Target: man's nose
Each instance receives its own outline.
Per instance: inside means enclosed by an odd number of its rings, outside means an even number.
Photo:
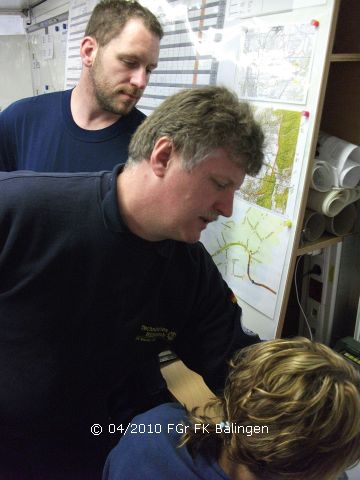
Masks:
[[[133,71],[131,79],[131,84],[136,86],[139,90],[140,89],[144,90],[147,85],[149,78],[149,76],[147,72],[145,67],[140,67]]]
[[[231,217],[233,210],[234,196],[234,192],[233,190],[229,190],[227,191],[222,193],[221,198],[216,202],[215,207],[217,212],[221,215],[225,217]]]

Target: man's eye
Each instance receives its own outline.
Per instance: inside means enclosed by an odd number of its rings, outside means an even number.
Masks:
[[[214,183],[219,190],[224,190],[227,186],[227,184],[222,183],[218,181],[214,180]]]
[[[136,68],[137,65],[136,62],[135,62],[128,60],[123,59],[121,60],[123,64],[124,64],[129,68]]]

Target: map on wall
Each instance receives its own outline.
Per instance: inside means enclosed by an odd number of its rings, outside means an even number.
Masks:
[[[164,31],[157,68],[152,74],[148,85],[137,107],[148,115],[169,96],[185,88],[194,88],[205,85],[223,85],[235,91],[239,98],[249,100],[266,135],[264,166],[255,178],[247,177],[241,189],[235,195],[233,215],[209,225],[202,236],[202,240],[222,274],[239,300],[254,309],[257,317],[274,327],[279,306],[282,300],[287,271],[286,263],[289,259],[302,191],[309,143],[307,137],[316,107],[314,100],[319,79],[313,65],[323,62],[324,39],[328,34],[327,17],[331,2],[327,0],[217,0],[139,0],[142,4],[150,9],[161,21]],[[65,89],[77,85],[82,67],[79,51],[79,45],[92,10],[99,0],[70,0]],[[321,24],[311,21],[314,17],[320,19]]]
[[[256,177],[247,176],[240,190],[235,193],[233,214],[231,218],[219,220],[209,225],[203,234],[201,240],[211,255],[223,276],[239,300],[245,302],[268,317],[273,318],[276,306],[278,292],[284,265],[291,227],[291,220],[301,169],[301,162],[305,146],[308,127],[307,118],[299,111],[270,108],[255,108],[255,115],[263,128],[265,135],[264,165]]]
[[[266,26],[254,28],[243,28],[241,33],[236,63],[235,88],[240,98],[255,100],[285,102],[305,105],[306,101],[317,29],[313,24],[295,24],[272,26]]]
[[[244,301],[270,318],[273,318],[284,262],[289,232],[289,228],[286,220],[261,208],[250,205],[237,198],[234,203],[234,210],[231,219],[222,219],[209,225],[202,235],[201,240],[210,254],[225,280],[233,291],[238,300]]]
[[[247,176],[241,188],[237,193],[242,199],[270,210],[285,214],[292,180],[293,165],[296,157],[299,134],[302,116],[301,112],[281,109],[262,109],[258,108],[256,111],[256,116],[263,128],[265,135],[264,165],[259,173],[255,178]]]

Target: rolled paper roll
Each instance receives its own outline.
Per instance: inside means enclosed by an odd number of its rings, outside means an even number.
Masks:
[[[346,188],[353,188],[357,186],[360,180],[360,164],[348,159],[345,164],[344,168],[339,174],[339,186]]]
[[[332,217],[339,214],[347,205],[354,202],[360,198],[360,189],[334,189],[328,192],[319,192],[313,189],[310,189],[307,204],[309,208],[325,215],[325,216]]]
[[[318,138],[318,142],[319,146],[322,146],[325,142],[331,135],[327,134],[326,132],[320,131],[319,134]]]
[[[323,215],[318,212],[308,209],[306,209],[304,217],[303,228],[302,233],[303,231],[303,236],[304,240],[310,241],[314,241],[320,238],[323,234],[325,230],[325,219],[324,215]]]
[[[352,189],[349,189],[348,192],[348,200],[349,198],[348,204],[353,203],[358,200],[360,199],[360,188],[356,188]]]
[[[320,159],[316,159],[313,168],[311,184],[312,182],[312,188],[320,192],[326,192],[330,190],[336,183],[336,170],[329,163],[325,161]]]
[[[325,217],[325,228],[328,232],[333,234],[337,236],[341,236],[351,232],[353,230],[356,220],[357,216],[357,212],[356,208],[354,204],[350,204],[345,207],[339,214],[334,217]]]
[[[321,132],[318,139],[319,147],[319,156],[337,169],[339,174],[346,168],[346,162],[350,160],[355,163],[360,164],[360,148],[356,145],[334,136],[330,136]]]

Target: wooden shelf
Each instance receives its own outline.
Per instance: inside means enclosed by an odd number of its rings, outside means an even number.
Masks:
[[[358,145],[360,144],[360,117],[359,113],[360,99],[360,61],[336,61],[331,62],[329,72],[321,123],[321,130],[351,143]],[[355,54],[350,54],[351,58],[355,57]],[[345,56],[342,53],[340,57]],[[356,54],[357,58],[360,55]]]
[[[312,174],[312,159],[315,155],[318,130],[339,138],[356,145],[360,145],[360,39],[359,31],[360,17],[359,0],[329,0],[333,8],[333,14],[329,36],[329,40],[318,104],[319,108],[315,119],[312,139],[309,151],[309,161],[306,180],[301,194],[302,198],[300,220],[304,216],[306,205],[306,199]],[[326,232],[318,241],[301,243],[293,252],[288,277],[294,276],[296,257],[333,246],[342,242],[353,234],[348,234],[344,236],[335,236]],[[287,323],[287,331],[295,332],[297,328],[293,313],[293,306],[286,312],[287,303],[290,293],[292,282],[288,281],[284,295],[285,299],[283,303],[276,335],[281,337],[282,331],[282,323]],[[302,222],[299,222],[295,237],[298,241],[301,236]],[[359,260],[354,258],[357,267]]]
[[[333,53],[341,53],[345,52],[352,53],[360,53],[360,40],[359,29],[360,17],[359,0],[342,0],[338,2],[340,6],[333,49]]]
[[[342,242],[344,238],[350,234],[342,236],[335,236],[329,233],[325,234],[319,239],[313,242],[306,242],[301,246],[297,250],[296,256],[298,256],[309,253],[316,250],[328,247],[335,244]]]
[[[343,54],[337,53],[333,53],[330,57],[330,61],[333,62],[359,62],[360,60],[360,54],[358,53],[341,53]]]

